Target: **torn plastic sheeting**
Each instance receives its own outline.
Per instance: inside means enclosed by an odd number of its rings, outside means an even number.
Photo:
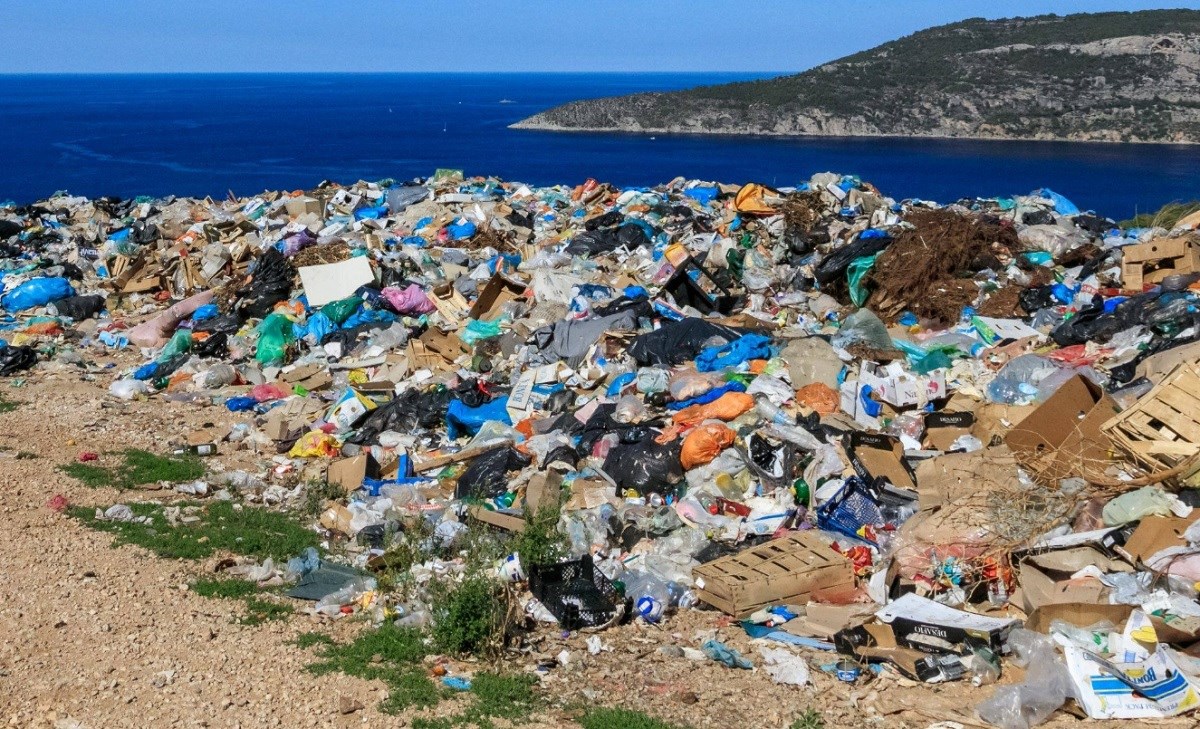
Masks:
[[[738,339],[744,332],[694,317],[688,317],[679,321],[667,323],[658,329],[635,337],[627,349],[627,353],[641,365],[677,365],[695,359],[716,337],[727,343]]]

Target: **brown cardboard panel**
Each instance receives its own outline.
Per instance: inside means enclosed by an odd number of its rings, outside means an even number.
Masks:
[[[348,493],[359,489],[367,475],[370,458],[367,454],[332,462],[327,469],[327,482],[338,485]]]
[[[1101,388],[1082,376],[1076,376],[1065,383],[1046,401],[1007,434],[1005,441],[1025,466],[1047,481],[1068,477],[1102,473],[1107,464],[1111,462],[1111,442],[1100,427],[1117,413],[1116,405]]]
[[[877,434],[853,433],[851,437],[848,453],[856,471],[865,479],[882,477],[894,486],[905,489],[916,490],[916,483],[902,460],[904,451],[899,439]]]
[[[489,320],[500,314],[501,306],[523,295],[527,287],[522,283],[507,278],[499,274],[495,274],[487,283],[468,313],[470,318],[481,320]]]
[[[467,510],[471,517],[484,523],[512,532],[518,533],[523,532],[525,525],[524,519],[516,516],[488,510],[480,506],[472,506]]]
[[[1186,546],[1186,542],[1183,538],[1183,532],[1200,517],[1200,510],[1194,510],[1191,516],[1185,518],[1154,516],[1149,516],[1142,519],[1137,528],[1130,536],[1123,548],[1132,558],[1140,562],[1144,562],[1158,552],[1168,548]]]

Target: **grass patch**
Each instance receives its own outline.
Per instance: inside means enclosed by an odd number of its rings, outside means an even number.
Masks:
[[[411,628],[400,628],[386,622],[381,628],[364,630],[354,641],[346,644],[336,644],[326,637],[315,637],[310,633],[297,639],[297,644],[322,645],[318,653],[319,660],[307,666],[306,670],[315,675],[322,675],[337,672],[372,680],[382,680],[388,687],[389,695],[379,708],[388,713],[395,713],[411,707],[423,708],[435,705],[442,698],[443,692],[424,672],[421,662],[426,652],[421,632]]]
[[[534,565],[554,564],[562,560],[568,553],[569,545],[567,535],[557,529],[562,507],[556,500],[543,505],[535,512],[526,515],[525,530],[515,537],[515,550],[519,555],[522,567],[528,574]]]
[[[107,487],[117,485],[117,477],[110,469],[90,463],[80,463],[74,462],[59,466],[59,470],[90,488]]]
[[[822,715],[813,709],[809,708],[798,718],[790,725],[790,729],[825,729],[825,723]]]
[[[292,643],[300,648],[305,649],[318,645],[332,645],[336,644],[328,634],[311,631],[299,635]]]
[[[259,594],[259,589],[255,583],[247,580],[237,579],[225,579],[203,578],[192,583],[189,588],[202,597],[239,599],[253,596]]]
[[[584,729],[686,729],[679,726],[662,721],[639,711],[621,709],[597,707],[586,710],[584,714],[576,719]]]
[[[4,395],[0,395],[0,414],[12,412],[16,410],[22,403],[18,401],[12,401],[7,399]]]
[[[204,559],[222,550],[258,559],[285,560],[318,543],[318,536],[286,515],[263,508],[236,506],[229,502],[216,501],[199,508],[195,514],[201,518],[196,523],[171,526],[164,515],[164,507],[150,504],[132,504],[131,508],[136,516],[151,516],[151,523],[102,521],[95,518],[94,509],[73,506],[68,512],[94,529],[115,534],[113,545],[134,544],[149,549],[160,556],[179,559]]]
[[[1174,202],[1166,204],[1156,212],[1139,214],[1132,218],[1121,222],[1120,227],[1127,228],[1160,227],[1170,230],[1183,218],[1200,209],[1200,201],[1195,200],[1188,202]]]
[[[206,470],[200,459],[190,456],[178,457],[157,455],[144,450],[130,449],[120,453],[121,463],[115,466],[104,466],[94,463],[70,463],[58,467],[62,472],[92,488],[114,486],[122,489],[164,481],[174,483],[197,480],[205,476]]]
[[[243,625],[256,626],[271,621],[287,619],[295,612],[290,604],[257,598],[251,598],[245,602],[247,613],[240,621]]]
[[[260,625],[269,621],[285,619],[294,613],[291,605],[260,598],[261,591],[255,583],[247,580],[203,578],[191,584],[190,589],[199,595],[210,598],[223,598],[243,601],[246,609],[246,614],[239,619],[240,623],[247,625]]]
[[[537,678],[532,675],[481,673],[473,677],[470,691],[476,699],[476,703],[468,709],[465,718],[477,722],[485,717],[496,717],[516,722],[529,716],[538,703],[532,688],[538,684]]]

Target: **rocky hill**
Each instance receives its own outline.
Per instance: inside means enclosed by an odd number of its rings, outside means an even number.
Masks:
[[[797,74],[766,80],[710,86],[669,93],[649,93],[572,102],[530,117],[512,126],[529,129],[677,133],[860,136],[896,135],[934,137],[1200,143],[1200,10],[1165,10],[988,20],[972,19],[926,30]]]

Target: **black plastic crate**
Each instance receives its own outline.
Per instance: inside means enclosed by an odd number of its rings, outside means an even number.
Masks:
[[[590,555],[577,560],[547,565],[533,565],[530,576],[530,591],[556,618],[564,629],[570,630],[601,625],[611,622],[623,606],[625,618],[630,614],[628,602],[622,598],[610,580],[596,568]]]

